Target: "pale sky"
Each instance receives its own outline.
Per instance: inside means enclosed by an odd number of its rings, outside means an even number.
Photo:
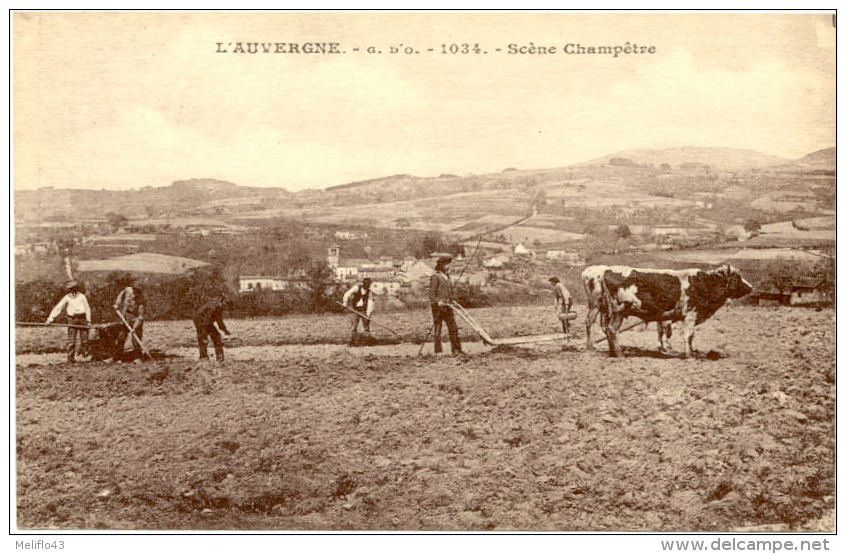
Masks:
[[[185,178],[218,178],[246,186],[279,186],[294,191],[401,173],[423,176],[497,172],[507,167],[542,168],[569,165],[624,149],[681,146],[736,147],[792,158],[835,145],[835,32],[830,15],[815,14],[401,13],[76,13],[16,14],[13,21],[14,185],[17,190],[42,187],[123,189],[166,185]],[[344,55],[215,53],[216,43],[250,42],[340,42]],[[656,47],[655,55],[562,55],[564,44],[625,46],[627,42]],[[547,55],[507,55],[508,44],[529,45],[557,46],[559,53]],[[489,54],[441,55],[441,44],[478,43]],[[384,51],[400,42],[422,51],[419,55],[352,53],[372,45]]]

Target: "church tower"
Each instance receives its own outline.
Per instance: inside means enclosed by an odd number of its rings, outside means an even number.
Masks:
[[[327,262],[329,266],[333,269],[337,268],[339,264],[339,246],[330,246],[328,249]]]

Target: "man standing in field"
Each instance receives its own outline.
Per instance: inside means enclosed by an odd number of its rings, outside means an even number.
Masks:
[[[145,304],[141,290],[130,281],[121,291],[116,298],[113,307],[132,328],[133,357],[138,359],[141,355],[141,345],[139,341],[143,338],[143,328]],[[113,360],[118,361],[123,355],[125,341],[130,332],[126,325],[121,325],[116,341]]]
[[[459,355],[463,354],[453,311],[449,304],[452,300],[452,284],[446,272],[448,266],[453,259],[449,256],[443,256],[437,260],[434,274],[430,277],[429,290],[429,298],[433,319],[434,347],[435,353],[442,353],[441,337],[442,325],[445,321],[447,325],[452,355]]]
[[[557,317],[561,321],[563,333],[568,340],[570,338],[569,329],[569,316],[572,305],[572,298],[570,292],[566,287],[557,277],[553,276],[549,280],[554,292],[556,312]]]
[[[227,335],[231,335],[229,331],[222,320],[222,316],[226,301],[226,294],[222,292],[217,294],[214,298],[200,307],[197,311],[193,319],[197,335],[200,360],[208,360],[207,342],[210,337],[214,345],[216,360],[219,364],[224,361],[224,353],[223,344],[220,333],[215,326],[215,322],[220,330]]]
[[[361,321],[365,336],[370,334],[370,317],[373,311],[374,307],[371,291],[371,286],[372,280],[369,278],[364,278],[362,282],[354,284],[343,296],[343,305],[354,310],[359,313],[351,314],[352,318],[352,330],[349,345],[354,347],[358,338],[358,327],[359,321]],[[364,314],[365,318],[358,314]]]
[[[66,308],[69,327],[68,328],[67,356],[68,362],[74,363],[77,356],[81,357],[87,354],[88,346],[88,329],[91,325],[91,312],[89,304],[81,286],[76,281],[70,280],[65,286],[67,293],[52,310],[46,322],[51,323]]]

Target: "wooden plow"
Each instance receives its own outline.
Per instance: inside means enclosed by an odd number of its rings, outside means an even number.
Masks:
[[[543,335],[537,335],[521,336],[505,338],[493,338],[486,331],[469,313],[465,308],[456,302],[450,302],[449,305],[481,338],[483,343],[489,346],[512,345],[545,342],[568,339],[563,333],[558,333]],[[623,328],[619,331],[621,333],[632,329],[643,324],[642,320],[634,323]],[[568,312],[565,317],[570,321],[576,319],[576,312]],[[594,340],[594,344],[602,342],[607,340],[606,335]]]
[[[543,335],[521,336],[497,339],[490,336],[485,330],[469,313],[465,308],[456,302],[450,302],[449,305],[473,330],[477,332],[485,345],[492,346],[511,345],[553,341],[568,338],[562,333],[558,333]],[[571,319],[575,319],[576,315],[573,311],[573,315]]]

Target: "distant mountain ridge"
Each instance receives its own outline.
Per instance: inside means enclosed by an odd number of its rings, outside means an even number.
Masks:
[[[585,162],[587,164],[609,164],[613,158],[630,160],[635,163],[642,165],[647,165],[651,164],[658,168],[665,163],[676,169],[684,164],[698,164],[707,165],[715,169],[722,169],[735,170],[770,167],[791,163],[792,160],[747,149],[708,147],[696,147],[688,146],[682,147],[659,149],[634,149],[621,151]]]

